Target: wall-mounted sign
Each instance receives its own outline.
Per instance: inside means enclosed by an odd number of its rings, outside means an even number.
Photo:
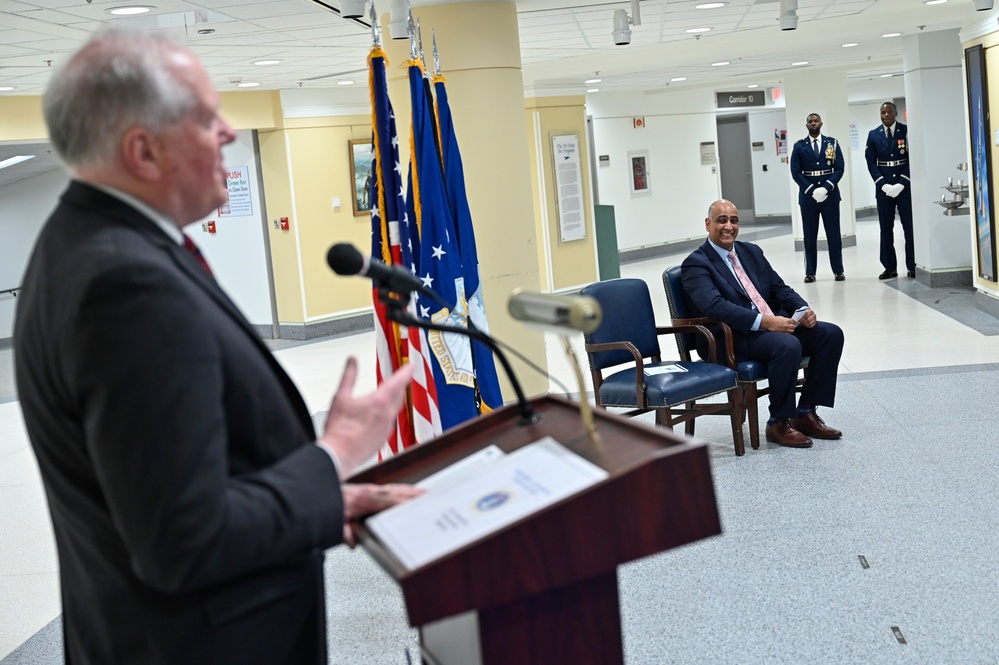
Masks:
[[[633,117],[633,128],[645,128],[645,122],[644,117]]]
[[[755,151],[762,151],[764,148],[764,142],[760,141],[756,141],[752,142],[752,150]]]
[[[701,165],[712,165],[717,163],[715,144],[714,142],[700,142],[700,149]]]
[[[559,225],[561,242],[585,239],[586,234],[581,173],[580,150],[578,135],[551,136],[557,203],[556,211]]]
[[[765,106],[765,91],[753,91],[745,92],[741,91],[739,92],[720,92],[716,93],[716,103],[718,108],[733,108],[748,107]]]
[[[598,155],[599,166],[603,167],[605,166],[609,166],[610,162],[609,155]]]
[[[252,201],[248,167],[229,167],[226,172],[228,195],[227,201],[218,208],[218,215],[223,217],[252,215]]]

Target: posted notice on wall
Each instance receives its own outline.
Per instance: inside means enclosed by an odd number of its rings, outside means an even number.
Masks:
[[[241,167],[227,168],[226,172],[228,193],[228,199],[218,208],[218,216],[223,217],[248,216],[253,214],[249,174],[248,167]]]
[[[578,492],[608,477],[609,473],[566,448],[551,437],[545,437],[505,455],[496,449],[487,449],[469,463],[458,462],[454,470],[445,469],[441,478],[421,485],[428,488],[428,492],[412,500],[392,507],[368,519],[366,523],[371,532],[410,570],[420,567]]]
[[[552,136],[552,144],[557,200],[557,214],[560,231],[561,242],[584,239],[586,235],[579,142],[578,135]]]

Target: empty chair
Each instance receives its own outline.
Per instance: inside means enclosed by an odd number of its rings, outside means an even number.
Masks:
[[[744,455],[741,392],[738,387],[734,370],[724,365],[690,361],[662,361],[659,340],[660,335],[701,334],[707,338],[712,357],[715,351],[714,338],[705,327],[696,325],[656,326],[648,285],[639,279],[615,279],[592,284],[582,289],[581,294],[595,298],[603,308],[603,322],[597,330],[583,336],[593,382],[596,404],[601,407],[631,408],[628,416],[655,410],[657,424],[670,426],[689,422],[688,433],[692,431],[693,419],[701,415],[714,414],[729,415],[736,455]],[[697,404],[698,400],[721,393],[727,394],[727,402]],[[606,377],[604,370],[612,370]]]

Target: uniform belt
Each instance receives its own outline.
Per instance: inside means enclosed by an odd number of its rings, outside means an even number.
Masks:
[[[834,173],[834,169],[826,169],[828,170],[814,171],[802,171],[803,175],[810,177],[819,176],[830,175]]]
[[[907,163],[907,160],[903,159],[901,160],[889,161],[877,160],[876,162],[877,166],[884,166],[891,167],[903,165]]]

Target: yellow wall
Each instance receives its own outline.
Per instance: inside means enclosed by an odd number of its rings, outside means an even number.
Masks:
[[[543,283],[551,285],[553,291],[577,289],[598,279],[595,249],[595,231],[589,177],[589,149],[583,95],[574,97],[534,98],[525,101],[531,154],[531,169],[535,222],[538,234],[538,252]],[[551,144],[552,136],[576,135],[579,139],[586,238],[562,243],[560,237],[553,157]],[[546,255],[546,239],[550,262]]]

